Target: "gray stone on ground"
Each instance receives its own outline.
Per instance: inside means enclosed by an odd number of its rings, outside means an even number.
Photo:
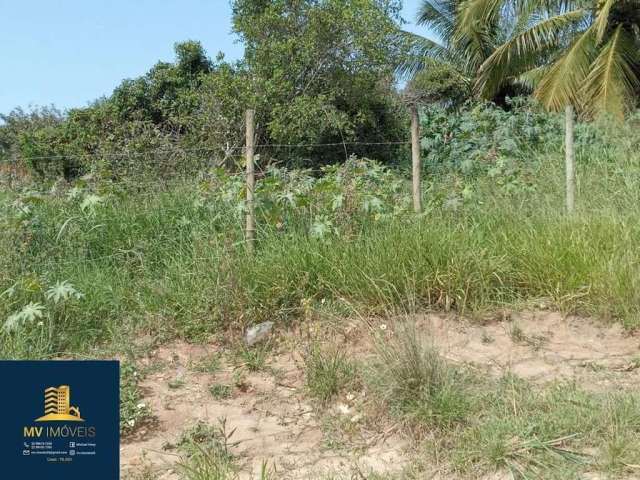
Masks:
[[[269,321],[268,322],[264,322],[247,329],[245,336],[245,341],[248,346],[252,346],[264,339],[269,335],[271,331],[274,323]]]

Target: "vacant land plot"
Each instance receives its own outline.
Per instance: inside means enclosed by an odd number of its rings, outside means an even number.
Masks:
[[[123,472],[132,478],[248,478],[506,478],[512,475],[528,478],[579,478],[632,477],[637,465],[637,447],[640,443],[637,385],[640,363],[640,339],[615,328],[606,328],[583,318],[565,318],[552,312],[532,312],[481,325],[446,315],[314,322],[295,332],[279,332],[253,350],[213,343],[193,345],[181,342],[149,348],[139,365],[144,373],[141,404],[150,409],[151,417],[128,437],[122,448]]]
[[[620,144],[584,149],[580,163],[578,210],[570,217],[563,212],[562,155],[553,151],[513,157],[488,155],[477,171],[434,165],[426,181],[424,214],[412,213],[405,173],[357,157],[318,172],[269,168],[262,172],[256,193],[258,228],[254,252],[247,248],[241,227],[245,211],[242,175],[216,170],[199,172],[190,178],[152,179],[82,177],[73,182],[18,182],[0,196],[0,319],[0,355],[4,358],[121,358],[122,476],[133,479],[334,478],[633,478],[640,464],[640,419],[637,390],[640,271],[636,246],[640,241],[638,153]],[[246,328],[268,321],[275,325],[267,339],[249,348],[243,339]]]

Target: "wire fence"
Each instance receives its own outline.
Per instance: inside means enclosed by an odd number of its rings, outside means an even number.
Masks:
[[[32,156],[25,156],[19,160],[23,162],[28,162],[40,160],[49,161],[75,159],[132,158],[160,154],[194,154],[224,152],[232,151],[235,152],[243,152],[246,148],[244,145],[227,147],[220,146],[216,147],[183,148],[177,147],[152,149],[140,151],[93,153],[66,153],[62,155]],[[390,141],[388,142],[349,142],[315,143],[273,144],[256,144],[253,148],[262,149],[301,148],[313,148],[343,146],[351,147],[356,146],[393,146],[410,145],[411,141]]]
[[[4,187],[10,189],[21,184],[21,176],[54,177],[70,180],[90,177],[128,185],[139,191],[152,190],[181,179],[195,180],[205,179],[216,167],[238,172],[245,168],[245,179],[246,236],[251,245],[255,234],[255,201],[256,179],[260,178],[267,166],[282,164],[286,166],[305,167],[305,171],[317,175],[323,172],[322,167],[355,156],[368,157],[372,150],[379,154],[381,149],[392,149],[389,153],[410,145],[412,168],[412,197],[415,212],[421,212],[421,181],[420,138],[418,109],[414,106],[411,110],[411,126],[406,139],[361,141],[346,140],[327,142],[272,143],[262,141],[256,132],[255,111],[250,109],[245,112],[244,120],[238,122],[245,132],[244,140],[237,130],[223,145],[191,147],[187,148],[174,142],[152,149],[145,149],[141,151],[69,152],[58,155],[32,155],[26,158],[17,158],[1,171]]]
[[[231,171],[240,171],[246,146],[227,146],[184,148],[179,146],[138,151],[88,153],[70,153],[62,155],[40,155],[23,157],[17,156],[0,164],[0,184],[7,188],[19,187],[26,180],[31,180],[64,178],[68,180],[74,180],[90,174],[96,174],[114,182],[132,183],[140,187],[149,186],[182,179],[193,179],[204,176],[213,169],[225,168]],[[397,150],[411,145],[410,141],[344,142],[276,144],[260,143],[253,146],[257,157],[256,170],[259,176],[270,165],[294,165],[314,174],[322,174],[323,166],[343,160],[347,157],[358,154],[358,149],[364,147],[372,151],[386,149]],[[322,149],[337,148],[343,149],[339,154],[335,152],[326,160],[308,159],[312,156],[321,157]]]

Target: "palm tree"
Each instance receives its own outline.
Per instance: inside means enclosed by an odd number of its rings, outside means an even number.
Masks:
[[[510,94],[518,93],[530,87],[537,69],[545,65],[550,53],[562,40],[564,31],[584,20],[585,12],[576,10],[570,11],[549,1],[533,0],[423,0],[417,16],[417,24],[425,26],[439,37],[440,43],[405,31],[404,36],[410,46],[410,52],[399,71],[404,75],[411,76],[435,62],[444,62],[454,67],[474,85],[476,93],[483,98],[495,100]]]
[[[461,52],[456,50],[452,40],[456,22],[456,12],[461,0],[423,0],[418,12],[416,20],[417,25],[429,27],[441,40],[435,41],[411,32],[401,31],[401,39],[409,46],[407,54],[397,69],[401,76],[410,78],[434,63],[445,62],[455,67],[462,73],[469,73],[470,71],[464,61],[456,54]]]
[[[593,6],[590,17],[592,20],[588,26],[574,35],[572,41],[560,52],[541,77],[535,92],[546,107],[551,110],[560,110],[564,105],[573,104],[592,116],[604,112],[621,118],[626,111],[634,107],[640,92],[640,0],[604,0]]]
[[[565,145],[566,167],[566,206],[569,214],[574,210],[575,168],[573,141],[574,107],[590,117],[605,113],[623,119],[625,112],[636,106],[640,95],[640,0],[424,0],[418,20],[439,34],[444,43],[439,44],[414,36],[410,38],[414,53],[458,65],[473,81],[475,93],[482,98],[494,99],[505,86],[523,85],[530,88],[547,110],[555,111],[565,109],[566,127]],[[427,63],[409,59],[404,66],[404,71],[411,72],[423,67]]]
[[[479,65],[474,90],[486,99],[507,79],[524,83],[534,89],[534,94],[548,110],[558,111],[570,104],[591,116],[601,113],[608,113],[621,118],[627,110],[634,107],[640,92],[640,0],[516,0],[512,3],[508,0],[468,0],[461,5],[456,26],[456,34],[459,39],[487,38],[494,18],[503,10],[513,8],[526,13],[527,20],[523,27],[504,41]]]
[[[605,112],[621,117],[625,111],[634,106],[640,91],[640,0],[423,0],[417,19],[417,24],[426,26],[441,39],[437,42],[412,34],[404,34],[411,46],[411,54],[401,67],[401,73],[412,75],[433,61],[446,62],[454,66],[474,84],[475,93],[482,98],[495,99],[505,88],[528,87],[547,109],[557,111],[570,104],[590,115]]]

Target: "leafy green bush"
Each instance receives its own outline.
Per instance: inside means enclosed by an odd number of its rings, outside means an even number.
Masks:
[[[508,108],[504,109],[489,103],[467,103],[459,110],[453,111],[445,106],[431,105],[422,109],[421,126],[423,155],[427,163],[427,171],[441,173],[454,170],[466,175],[494,172],[501,164],[517,161],[528,163],[540,153],[562,153],[564,146],[564,127],[562,115],[545,112],[534,100],[518,97],[508,100]],[[575,137],[578,162],[584,162],[595,156],[612,161],[622,150],[621,145],[639,145],[640,138],[635,127],[637,120],[633,116],[625,123],[612,122],[605,119],[591,123],[581,122],[577,124]]]
[[[516,98],[511,111],[504,110],[491,104],[468,104],[458,112],[452,112],[442,107],[432,106],[424,109],[421,121],[422,145],[425,158],[431,168],[450,170],[456,169],[466,174],[488,171],[500,157],[520,158],[532,152],[551,146],[556,150],[562,147],[562,124],[559,116],[546,113],[532,104]]]

